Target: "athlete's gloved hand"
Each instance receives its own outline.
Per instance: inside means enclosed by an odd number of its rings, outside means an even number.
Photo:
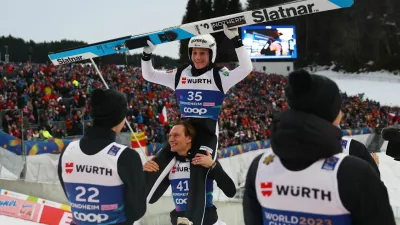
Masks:
[[[225,34],[231,41],[234,38],[239,36],[238,30],[237,28],[229,29],[226,24],[223,24],[224,35]]]
[[[239,33],[237,28],[228,29],[227,25],[225,24],[223,24],[223,27],[224,33],[227,37],[229,39],[234,42],[235,48],[239,48],[239,47],[243,46],[242,42],[239,36]]]
[[[148,46],[145,46],[143,49],[142,59],[145,61],[147,61],[151,59],[152,53],[155,50],[156,46],[149,40],[147,40],[147,42]]]
[[[148,54],[153,54],[151,53],[155,50],[156,46],[149,40],[147,40],[147,42],[148,46],[145,46],[143,50],[143,52],[147,53]]]

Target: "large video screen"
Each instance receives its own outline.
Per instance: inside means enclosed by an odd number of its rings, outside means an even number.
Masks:
[[[278,26],[268,26],[252,25],[242,27],[242,39],[243,43],[249,54],[251,58],[255,60],[262,59],[296,59],[297,57],[296,33],[295,26],[286,26],[282,25]]]

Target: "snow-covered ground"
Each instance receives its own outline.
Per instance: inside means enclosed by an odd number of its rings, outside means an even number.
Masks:
[[[327,70],[315,72],[315,74],[323,75],[328,77],[335,81],[338,85],[342,92],[345,92],[350,95],[354,95],[362,93],[365,93],[365,97],[379,102],[383,105],[392,106],[400,106],[400,75],[395,75],[388,72],[384,72],[380,73],[376,72],[371,73],[349,74],[338,73],[333,71]]]
[[[338,85],[341,90],[349,95],[355,95],[361,93],[365,93],[364,99],[367,98],[371,100],[377,101],[381,103],[381,105],[392,106],[400,106],[400,83],[386,83],[374,81],[350,80],[346,80],[333,78]]]
[[[380,163],[379,168],[381,175],[381,179],[387,188],[388,190],[388,194],[390,199],[390,203],[393,207],[397,207],[398,210],[400,210],[400,163],[399,161],[395,161],[392,157],[387,156],[386,153],[382,152],[381,153],[377,153]]]

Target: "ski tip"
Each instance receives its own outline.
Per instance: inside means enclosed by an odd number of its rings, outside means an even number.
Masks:
[[[61,64],[57,62],[59,61],[51,59],[50,55],[48,55],[49,58],[53,65],[56,66],[60,65]]]
[[[342,8],[346,8],[350,7],[354,4],[354,0],[329,0],[329,1],[338,6]]]
[[[55,66],[60,65],[68,64],[72,63],[76,63],[80,62],[93,58],[99,57],[99,55],[97,55],[91,52],[76,53],[74,52],[62,52],[60,53],[49,54],[48,56],[49,58]]]

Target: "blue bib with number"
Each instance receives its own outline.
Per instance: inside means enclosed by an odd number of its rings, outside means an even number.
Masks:
[[[223,101],[224,101],[225,95],[223,92],[221,92],[215,83],[213,75],[213,70],[210,70],[200,76],[196,77],[191,76],[190,67],[189,67],[182,71],[181,77],[177,86],[175,90],[177,99],[179,103],[181,117],[186,117],[209,118],[214,120],[218,120]]]
[[[262,206],[263,218],[263,225],[278,224],[286,224],[290,225],[294,224],[305,225],[348,225],[352,224],[350,215],[328,215],[308,213],[297,212],[282,210],[275,210],[263,207]]]
[[[124,185],[118,174],[117,162],[120,155],[126,147],[116,143],[112,143],[95,155],[87,155],[83,153],[79,146],[79,141],[74,141],[68,145],[61,159],[62,167],[62,176],[67,197],[70,203],[73,221],[77,224],[82,225],[109,224],[124,223],[126,220],[124,194]]]
[[[199,117],[210,118],[214,120],[218,120],[220,112],[225,95],[219,91],[204,91],[182,90],[177,90],[176,93],[177,97],[179,100],[180,111],[181,117]]]
[[[190,175],[190,162],[180,162],[178,161],[170,172],[169,177],[171,185],[172,193],[176,211],[185,211],[186,209],[188,193],[189,193]],[[213,179],[207,179],[206,184],[206,207],[213,207]]]
[[[279,157],[274,153],[272,149],[268,149],[262,156],[258,164],[254,182],[256,195],[262,210],[263,224],[268,225],[272,224],[311,225],[351,225],[351,214],[344,206],[341,200],[338,187],[337,175],[338,169],[342,161],[346,156],[344,153],[337,154],[325,159],[321,159],[315,162],[305,169],[294,173],[286,168]]]
[[[113,224],[126,221],[125,216],[123,194],[124,192],[123,185],[113,186],[106,186],[89,184],[75,183],[65,183],[65,187],[69,201],[70,201],[72,215],[74,221],[81,225],[106,224]]]

